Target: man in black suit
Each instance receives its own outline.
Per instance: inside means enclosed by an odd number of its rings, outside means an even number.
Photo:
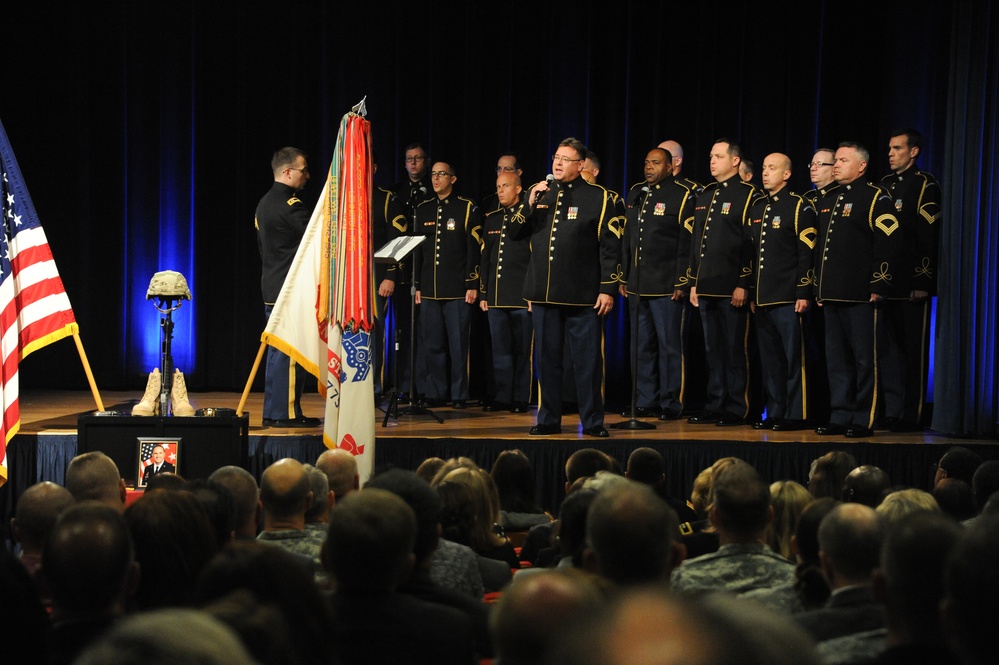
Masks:
[[[146,466],[143,472],[142,485],[147,485],[152,476],[162,473],[176,473],[175,465],[165,461],[165,448],[161,445],[157,445],[153,447],[152,456],[152,462]]]

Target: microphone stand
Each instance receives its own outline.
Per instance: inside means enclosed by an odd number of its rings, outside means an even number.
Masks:
[[[631,377],[632,381],[631,390],[631,416],[629,420],[619,422],[611,425],[612,429],[637,430],[649,430],[658,428],[655,424],[645,422],[637,419],[637,386],[638,354],[637,345],[641,297],[640,293],[641,263],[641,245],[640,232],[643,219],[641,212],[638,219],[639,227],[639,236],[636,240],[634,256],[635,280],[632,326],[631,331]],[[651,191],[646,193],[643,207],[649,196]]]

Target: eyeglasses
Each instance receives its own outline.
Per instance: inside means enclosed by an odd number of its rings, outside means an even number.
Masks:
[[[432,178],[443,178],[448,177],[454,175],[450,173],[445,171],[437,171],[435,172],[431,172],[430,174]]]
[[[813,162],[808,164],[808,169],[824,166],[834,166],[834,163],[817,162]]]
[[[404,158],[406,163],[413,163],[425,161],[425,156],[408,156]]]
[[[287,167],[287,171],[288,170],[300,171],[304,173],[308,173],[310,168],[306,167],[298,168],[291,167]]]
[[[552,156],[552,162],[567,163],[578,162],[585,161],[582,159],[573,159],[560,155],[556,154]]]
[[[516,169],[514,167],[504,166],[495,166],[495,173],[510,172],[515,172]]]

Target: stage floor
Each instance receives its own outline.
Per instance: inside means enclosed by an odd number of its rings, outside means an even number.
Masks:
[[[376,437],[425,439],[552,440],[586,440],[596,443],[601,440],[582,436],[577,415],[563,416],[563,434],[544,437],[528,437],[528,431],[535,421],[536,409],[526,414],[486,413],[478,405],[462,410],[445,407],[432,410],[445,421],[441,425],[426,415],[406,415],[388,420],[387,426],[383,427],[384,411],[376,410]],[[901,434],[880,431],[868,439],[849,440],[842,437],[817,436],[812,430],[793,432],[757,431],[748,426],[726,427],[691,425],[684,420],[667,422],[649,419],[642,420],[655,425],[655,429],[639,430],[613,429],[611,425],[628,419],[616,414],[606,414],[605,423],[612,439],[650,441],[719,441],[791,443],[823,443],[852,441],[881,444],[914,444],[971,445],[996,441],[950,437],[927,430],[919,433]],[[20,396],[21,434],[31,434],[76,432],[78,416],[92,414],[96,408],[92,395],[85,391],[29,391]],[[261,421],[263,392],[250,393],[245,409],[250,415],[250,435],[297,436],[322,433],[320,429],[284,429],[264,427]],[[208,407],[237,408],[241,394],[228,392],[190,393],[190,399],[195,408]],[[142,394],[130,391],[102,391],[101,396],[106,410],[129,413]],[[323,418],[323,398],[316,394],[306,394],[302,402],[304,415]]]

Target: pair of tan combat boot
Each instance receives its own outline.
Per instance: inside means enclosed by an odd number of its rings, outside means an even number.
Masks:
[[[157,367],[149,375],[145,392],[141,400],[133,407],[132,416],[149,416],[158,415],[161,386],[161,375]],[[173,376],[171,395],[172,410],[173,416],[194,416],[195,411],[189,400],[183,373],[175,369]]]

